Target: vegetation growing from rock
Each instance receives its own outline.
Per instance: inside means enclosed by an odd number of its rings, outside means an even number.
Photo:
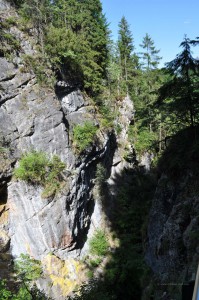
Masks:
[[[34,150],[30,152],[23,155],[19,162],[19,166],[14,170],[14,175],[17,179],[29,182],[29,183],[34,184],[42,185],[44,188],[42,195],[45,198],[52,196],[59,191],[64,180],[63,177],[63,173],[62,173],[65,168],[65,164],[62,162],[58,156],[53,156],[50,160],[44,152]]]
[[[73,129],[73,138],[75,146],[80,152],[84,151],[86,148],[90,146],[94,143],[97,131],[97,127],[90,121],[85,121],[83,125],[77,124]]]
[[[34,283],[35,281],[36,280],[40,278],[42,274],[42,270],[40,261],[31,258],[27,255],[21,254],[21,256],[16,260],[15,265],[15,273],[17,277],[17,287],[14,291],[8,288],[6,280],[0,280],[0,299],[3,300],[33,300],[31,299],[38,300],[50,300],[43,292],[39,291]]]
[[[158,165],[160,171],[175,179],[187,169],[193,177],[198,171],[197,154],[199,149],[198,144],[198,136],[199,106],[198,102],[199,92],[199,65],[198,60],[193,58],[191,52],[192,45],[198,45],[198,39],[194,41],[185,38],[181,44],[183,50],[174,60],[167,64],[165,69],[157,69],[160,58],[154,42],[147,33],[141,45],[144,50],[140,53],[136,53],[132,34],[127,20],[123,17],[119,24],[119,34],[117,43],[110,42],[108,25],[99,0],[66,1],[62,0],[51,1],[47,0],[38,1],[32,0],[14,0],[23,21],[23,30],[36,35],[37,51],[37,56],[25,55],[21,57],[23,61],[23,71],[29,72],[33,70],[39,83],[45,82],[46,78],[53,73],[56,79],[61,80],[83,90],[95,100],[99,117],[100,129],[112,131],[115,126],[115,133],[121,131],[116,122],[124,96],[129,95],[134,101],[136,114],[129,133],[129,143],[134,145],[137,153],[142,154],[146,151],[160,154],[166,149]],[[80,287],[80,295],[76,295],[73,299],[108,299],[124,299],[129,300],[141,298],[143,283],[146,277],[147,268],[144,262],[144,251],[147,219],[150,201],[153,197],[155,186],[153,172],[147,174],[135,164],[134,169],[124,170],[120,178],[116,178],[114,187],[117,192],[114,197],[114,209],[107,214],[110,220],[112,230],[120,242],[119,247],[111,254],[111,258],[104,271],[104,281],[91,280],[88,285]],[[19,162],[19,167],[13,172],[16,178],[35,185],[40,185],[44,188],[42,196],[47,197],[55,195],[60,189],[64,181],[63,173],[65,166],[58,157],[54,156],[50,159],[43,152],[33,151],[24,155]],[[98,127],[88,120],[83,124],[74,126],[73,133],[73,144],[81,154],[95,144]],[[20,50],[20,45],[9,30],[11,25],[15,24],[13,20],[6,19],[0,31],[0,38],[3,46],[0,50],[0,56],[5,56]],[[97,257],[90,261],[90,267],[97,267],[101,261],[101,257],[107,254],[107,242],[103,232],[98,231],[91,242],[91,254]],[[3,297],[7,300],[12,294],[13,299],[32,299],[29,290],[23,287],[15,296],[6,289],[5,283],[1,283],[0,287]],[[103,169],[98,168],[96,174],[98,184],[102,187],[106,175]],[[28,264],[22,266],[22,273],[32,267]],[[179,224],[182,228],[190,223],[189,218],[185,223]],[[194,230],[190,239],[198,239]],[[165,240],[165,247],[169,248],[169,241]],[[52,73],[47,73],[47,64]],[[41,61],[41,65],[37,65],[37,58]],[[104,202],[108,201],[106,193],[104,197]],[[198,246],[196,241],[191,247]],[[39,295],[37,289],[34,295]],[[183,244],[180,240],[181,249]]]
[[[90,241],[89,246],[90,244],[90,253],[94,255],[101,256],[103,256],[107,254],[108,250],[108,246],[109,246],[107,238],[105,233],[101,230],[97,230],[93,237]]]

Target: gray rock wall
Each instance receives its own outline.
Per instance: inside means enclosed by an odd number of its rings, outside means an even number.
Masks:
[[[175,181],[170,179],[167,175],[162,175],[158,183],[156,193],[152,203],[152,206],[149,217],[146,257],[146,261],[154,273],[154,281],[156,285],[154,295],[154,299],[181,299],[183,287],[195,280],[199,256],[199,237],[198,235],[199,221],[198,180],[193,174],[184,174],[184,176]]]

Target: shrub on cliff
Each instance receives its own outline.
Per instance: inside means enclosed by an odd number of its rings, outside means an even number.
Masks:
[[[27,181],[34,183],[37,183],[44,184],[48,165],[48,159],[45,153],[36,151],[35,150],[27,154],[23,155],[19,162],[19,166],[14,172],[15,177],[22,180]]]
[[[34,150],[29,153],[23,155],[19,162],[19,166],[14,171],[14,176],[18,179],[23,180],[29,182],[33,184],[41,184],[44,188],[42,195],[45,198],[52,196],[59,190],[63,181],[63,177],[62,172],[66,165],[62,162],[58,156],[54,156],[50,160],[44,152]]]
[[[81,152],[84,150],[93,143],[97,131],[97,127],[92,123],[93,122],[87,121],[82,125],[76,125],[73,130],[74,138],[74,143],[78,150]]]
[[[91,240],[90,241],[90,245],[89,243],[90,249],[90,253],[94,255],[103,256],[107,254],[109,245],[107,238],[105,234],[102,230],[97,230],[95,234]]]

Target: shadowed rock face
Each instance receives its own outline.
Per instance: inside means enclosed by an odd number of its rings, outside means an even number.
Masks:
[[[198,178],[192,174],[185,174],[173,182],[167,175],[162,175],[159,181],[149,217],[147,249],[146,254],[146,261],[153,271],[158,284],[154,295],[154,299],[179,299],[184,287],[195,279],[198,263],[199,253],[199,237],[198,233],[199,223],[199,212],[198,189]]]

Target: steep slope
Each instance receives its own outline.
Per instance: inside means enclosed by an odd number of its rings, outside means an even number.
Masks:
[[[45,269],[48,278],[39,282],[40,287],[46,291],[55,299],[62,299],[75,288],[75,286],[83,280],[83,266],[78,262],[82,249],[84,253],[89,250],[85,243],[87,236],[91,236],[95,228],[102,226],[102,212],[98,201],[100,197],[93,189],[95,184],[96,170],[97,165],[101,163],[106,166],[108,176],[114,173],[115,165],[123,167],[122,150],[115,152],[117,148],[117,141],[113,130],[104,130],[100,126],[100,116],[92,101],[84,96],[81,91],[63,81],[57,82],[55,90],[39,85],[33,70],[27,67],[23,57],[30,55],[36,55],[37,51],[33,36],[19,30],[15,24],[5,30],[19,42],[19,51],[13,48],[13,55],[8,57],[2,51],[0,59],[0,142],[1,150],[0,154],[1,164],[0,179],[1,191],[0,222],[0,253],[10,253],[14,258],[19,257],[21,253],[27,253],[33,258],[41,260]],[[50,157],[57,155],[65,164],[65,169],[63,173],[64,183],[59,193],[43,198],[42,194],[43,188],[40,184],[33,184],[18,180],[12,176],[13,170],[19,165],[19,161],[23,154],[33,150],[45,152]],[[79,151],[74,142],[74,134],[73,130],[77,124],[84,125],[86,121],[90,121],[97,130],[95,138],[84,151]],[[119,104],[121,111],[128,111],[121,133],[121,138],[123,142],[133,115],[133,107],[131,99],[127,98]],[[0,0],[1,16],[3,23],[8,16],[18,18],[17,14],[6,1]]]
[[[199,237],[198,233],[199,227],[199,217],[198,162],[198,128],[189,128],[177,134],[169,143],[168,147],[160,160],[159,165],[160,178],[158,182],[149,217],[146,259],[154,274],[154,278],[152,292],[154,299],[191,299],[199,260]],[[143,299],[148,299],[149,295]]]

